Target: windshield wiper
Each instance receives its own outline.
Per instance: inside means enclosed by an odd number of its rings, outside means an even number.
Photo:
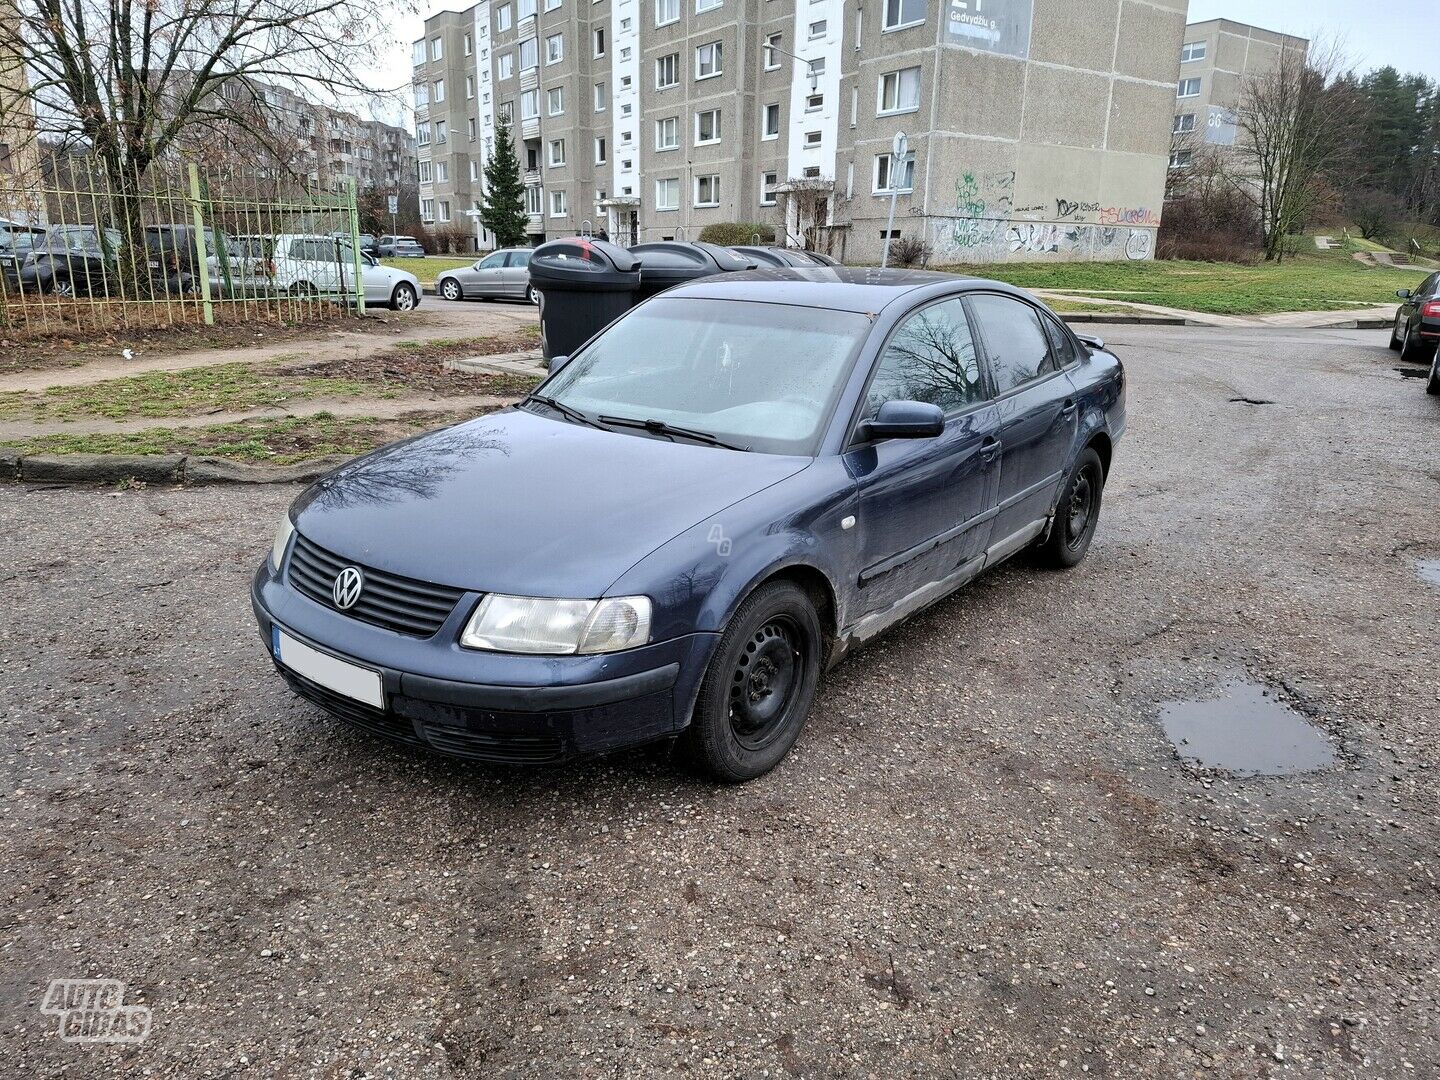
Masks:
[[[742,446],[723,440],[708,432],[671,425],[664,421],[656,419],[643,419],[602,415],[598,418],[605,423],[613,426],[639,428],[654,434],[668,436],[673,440],[678,437],[722,448],[746,452],[750,450],[749,446]]]
[[[594,418],[549,396],[531,393],[520,404],[526,404],[533,401],[540,403],[550,408],[569,420],[602,430],[610,430],[607,426]]]

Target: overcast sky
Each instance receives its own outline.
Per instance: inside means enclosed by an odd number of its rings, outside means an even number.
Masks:
[[[1221,17],[1309,38],[1321,35],[1342,41],[1344,49],[1358,72],[1390,64],[1403,71],[1440,77],[1440,4],[1435,0],[1375,0],[1361,5],[1354,0],[1190,0],[1189,21],[1200,21]],[[395,42],[376,74],[377,85],[404,86],[410,77],[410,43],[422,34],[424,17],[441,10],[464,10],[471,5],[457,0],[447,3],[419,0],[422,14],[398,13],[394,25]],[[374,110],[377,116],[395,123],[409,122],[398,101]]]

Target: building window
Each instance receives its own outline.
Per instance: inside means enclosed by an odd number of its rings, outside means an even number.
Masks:
[[[564,99],[562,86],[547,90],[547,111],[549,116],[559,116],[564,114]]]
[[[695,8],[697,13],[701,13],[718,8],[722,6],[723,0],[696,0]]]
[[[538,216],[542,210],[542,206],[543,188],[536,186],[526,188],[526,213]]]
[[[435,139],[436,143],[443,143],[447,142],[448,134],[447,122],[443,120],[439,120],[435,122]]]
[[[563,139],[551,140],[549,144],[549,153],[548,164],[552,167],[560,167],[566,165],[565,142],[564,138]]]
[[[696,48],[696,72],[695,76],[697,80],[713,77],[721,74],[723,69],[722,44],[718,41],[705,44]]]
[[[538,53],[536,39],[530,38],[519,42],[519,67],[522,72],[534,69],[538,66]]]
[[[883,26],[883,30],[893,30],[924,23],[926,16],[926,0],[885,0]]]
[[[552,218],[568,216],[566,192],[563,190],[555,190],[550,193],[550,215]]]
[[[464,85],[465,87],[465,96],[466,100],[473,100],[475,93],[474,80],[473,76],[466,76]]]
[[[873,191],[877,194],[889,194],[893,192],[909,192],[913,190],[914,170],[914,153],[908,153],[898,169],[893,168],[893,155],[888,153],[875,156],[875,162]]]
[[[607,87],[605,82],[599,82],[594,85],[594,110],[601,113],[607,109],[608,103]]]
[[[445,102],[445,83],[442,78],[441,80],[436,80],[433,86],[433,101],[437,104]]]
[[[631,143],[632,139],[632,132],[629,130],[623,130],[620,134],[620,141],[622,145],[627,145]]]
[[[431,126],[427,123],[421,123],[417,125],[417,145],[422,146],[428,146],[431,142]]]
[[[1201,79],[1197,77],[1193,77],[1180,80],[1177,89],[1177,98],[1187,98],[1200,96],[1201,90]]]
[[[549,11],[558,10],[562,5],[563,0],[545,0],[544,10],[548,12]]]
[[[804,134],[803,145],[805,149],[812,149],[820,147],[822,140],[822,131],[809,131]]]
[[[672,116],[655,121],[655,150],[662,151],[675,149],[679,147],[678,133],[678,117]]]
[[[442,222],[447,222],[451,221],[450,204],[448,200],[440,200],[438,203],[438,220]]]
[[[655,26],[662,26],[679,21],[680,15],[680,0],[656,0],[656,11]]]
[[[535,0],[517,0],[517,18],[521,21],[534,16],[536,12],[536,5]]]
[[[469,178],[471,182],[479,181],[480,169],[479,162],[472,159],[469,163]]]
[[[657,211],[678,210],[680,193],[680,180],[676,178],[658,179],[655,184],[655,206]]]
[[[426,45],[423,39],[412,44],[412,66],[422,66],[426,61]]]
[[[563,34],[556,34],[546,37],[546,64],[553,64],[562,61],[564,57]]]
[[[444,161],[438,161],[434,163],[435,171],[435,179],[436,183],[446,183],[449,181],[448,162]]]
[[[809,75],[817,77],[826,73],[826,57],[819,57],[809,61]]]
[[[509,52],[500,55],[497,60],[498,70],[498,78],[504,80],[513,77],[514,71],[514,54]]]
[[[720,202],[720,175],[703,175],[695,177],[695,193],[694,206],[699,207],[709,207],[718,206]]]
[[[539,94],[537,89],[522,92],[520,100],[520,113],[522,122],[527,120],[539,118]]]
[[[777,139],[779,134],[781,123],[781,104],[777,103],[769,103],[764,106],[762,131],[762,139]]]
[[[435,218],[435,201],[432,199],[421,199],[421,212],[422,218],[426,221],[433,221]]]
[[[771,171],[762,173],[760,200],[760,206],[771,206],[776,205],[777,199],[775,189],[778,183],[778,172]]]
[[[1181,58],[1182,63],[1201,60],[1207,56],[1207,42],[1202,40],[1193,42],[1187,42],[1182,45]]]
[[[467,137],[469,141],[474,141],[477,136],[477,125],[476,118],[467,118]]]
[[[439,61],[443,59],[443,39],[439,37],[431,39],[430,46],[430,59],[433,61]]]
[[[695,135],[695,145],[701,145],[717,143],[721,140],[721,118],[720,109],[702,111],[696,114]]]
[[[821,111],[824,105],[824,94],[814,94],[807,96],[805,111],[811,113]]]
[[[468,57],[472,55],[473,49],[472,39],[471,34],[467,33],[462,36],[462,47],[463,55]]]
[[[596,59],[604,56],[606,51],[606,40],[605,36],[606,32],[604,27],[600,27],[595,29],[593,33],[594,41],[594,49],[593,54]]]
[[[1174,125],[1172,129],[1172,134],[1186,134],[1194,131],[1196,126],[1196,115],[1192,113],[1185,113],[1183,114],[1176,114],[1174,118]]]
[[[773,33],[767,36],[763,60],[764,70],[769,71],[778,70],[781,66],[781,54],[777,51],[783,39],[783,33]]]
[[[513,101],[507,100],[499,104],[497,111],[497,118],[507,124],[513,123],[514,114],[513,105]]]
[[[661,56],[655,62],[655,84],[657,90],[672,87],[678,84],[678,53]]]
[[[877,100],[877,116],[898,113],[918,111],[920,102],[920,78],[921,70],[918,66],[880,75]]]
[[[416,110],[422,109],[427,107],[429,103],[429,89],[427,85],[422,83],[414,86],[414,99]]]
[[[1169,162],[1169,167],[1174,169],[1185,168],[1191,165],[1193,158],[1193,151],[1186,149],[1172,151]]]
[[[508,4],[504,4],[497,9],[496,16],[496,26],[497,32],[505,32],[510,30],[512,26],[512,7]]]
[[[427,184],[433,182],[433,167],[431,161],[421,161],[419,164],[419,182]]]
[[[594,163],[598,165],[604,165],[607,161],[607,141],[605,137],[596,137],[594,141]]]
[[[824,37],[827,29],[827,20],[817,20],[809,24],[808,33],[808,37],[812,40]]]

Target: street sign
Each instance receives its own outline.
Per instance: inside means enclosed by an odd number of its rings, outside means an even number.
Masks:
[[[388,196],[388,212],[392,217],[398,213],[398,195],[393,194]]]
[[[896,163],[900,162],[906,155],[908,147],[908,136],[902,131],[897,131],[893,137],[892,146],[892,150],[893,158]]]
[[[882,269],[887,267],[900,178],[903,174],[904,165],[908,150],[908,136],[901,130],[897,130],[892,140],[892,154],[890,162],[888,182],[891,190],[890,205],[882,255]]]

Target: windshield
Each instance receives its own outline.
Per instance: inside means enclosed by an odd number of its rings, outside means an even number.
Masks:
[[[592,416],[652,420],[703,431],[730,443],[773,454],[813,454],[855,354],[871,324],[862,314],[755,302],[660,297],[645,304],[618,320],[542,387],[540,393]]]

